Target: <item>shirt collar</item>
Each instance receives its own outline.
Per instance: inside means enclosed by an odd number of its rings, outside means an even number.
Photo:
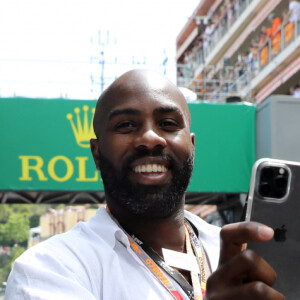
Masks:
[[[115,247],[116,243],[116,241],[120,241],[125,247],[130,247],[130,243],[129,243],[127,235],[124,232],[115,221],[111,215],[107,212],[106,208],[102,206],[98,210],[96,214],[93,218],[88,221],[90,227],[100,238],[104,240],[113,248]]]

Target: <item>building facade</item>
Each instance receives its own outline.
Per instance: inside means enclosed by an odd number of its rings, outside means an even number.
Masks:
[[[73,227],[80,221],[87,221],[93,217],[96,213],[100,205],[96,205],[90,206],[88,203],[87,205],[77,206],[67,206],[61,209],[49,209],[47,213],[43,214],[40,218],[40,227],[30,229],[28,247],[30,247],[42,241],[47,239],[52,236],[69,231]]]
[[[244,100],[259,103],[272,94],[284,94],[296,97],[300,96],[300,5],[299,1],[277,0],[201,0],[186,24],[177,37],[177,85],[188,88],[197,94],[197,99],[215,102],[228,102]]]

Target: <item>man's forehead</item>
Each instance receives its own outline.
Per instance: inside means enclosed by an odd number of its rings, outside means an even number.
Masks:
[[[145,107],[140,105],[135,105],[133,106],[124,104],[120,106],[116,106],[110,110],[108,116],[108,120],[110,120],[119,115],[140,115],[145,111]],[[148,107],[151,113],[154,115],[162,114],[167,113],[176,113],[181,116],[184,117],[184,115],[182,111],[178,106],[171,103],[169,104],[163,104],[152,107]]]
[[[116,98],[109,102],[104,109],[103,113],[111,120],[111,117],[120,112],[128,113],[133,112],[142,112],[147,110],[154,114],[159,113],[176,112],[184,116],[186,115],[187,107],[185,103],[177,100],[178,96],[174,98],[173,95],[166,94],[161,92],[153,91],[150,93],[135,93],[131,95],[125,95]]]

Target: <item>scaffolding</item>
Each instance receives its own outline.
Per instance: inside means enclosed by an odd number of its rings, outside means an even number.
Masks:
[[[205,66],[204,61],[205,55],[200,51],[198,51],[187,58],[186,63],[177,65],[177,82],[178,86],[186,87],[194,91],[197,95],[197,99],[200,100],[215,102],[226,102],[231,98],[246,100],[252,102],[252,93],[251,82],[265,67],[276,59],[290,44],[299,39],[300,33],[300,21],[291,22],[287,21],[280,25],[277,31],[267,38],[268,39],[252,53],[246,56],[240,56],[234,66],[230,65],[224,60],[223,66]],[[195,71],[202,63],[203,71],[196,78]]]

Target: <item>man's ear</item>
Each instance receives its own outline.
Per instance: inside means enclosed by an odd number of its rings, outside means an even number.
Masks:
[[[100,170],[99,159],[99,143],[98,139],[90,139],[90,146],[93,157],[97,170]]]
[[[195,145],[195,133],[191,133],[190,135],[191,137],[191,141],[194,147]]]

